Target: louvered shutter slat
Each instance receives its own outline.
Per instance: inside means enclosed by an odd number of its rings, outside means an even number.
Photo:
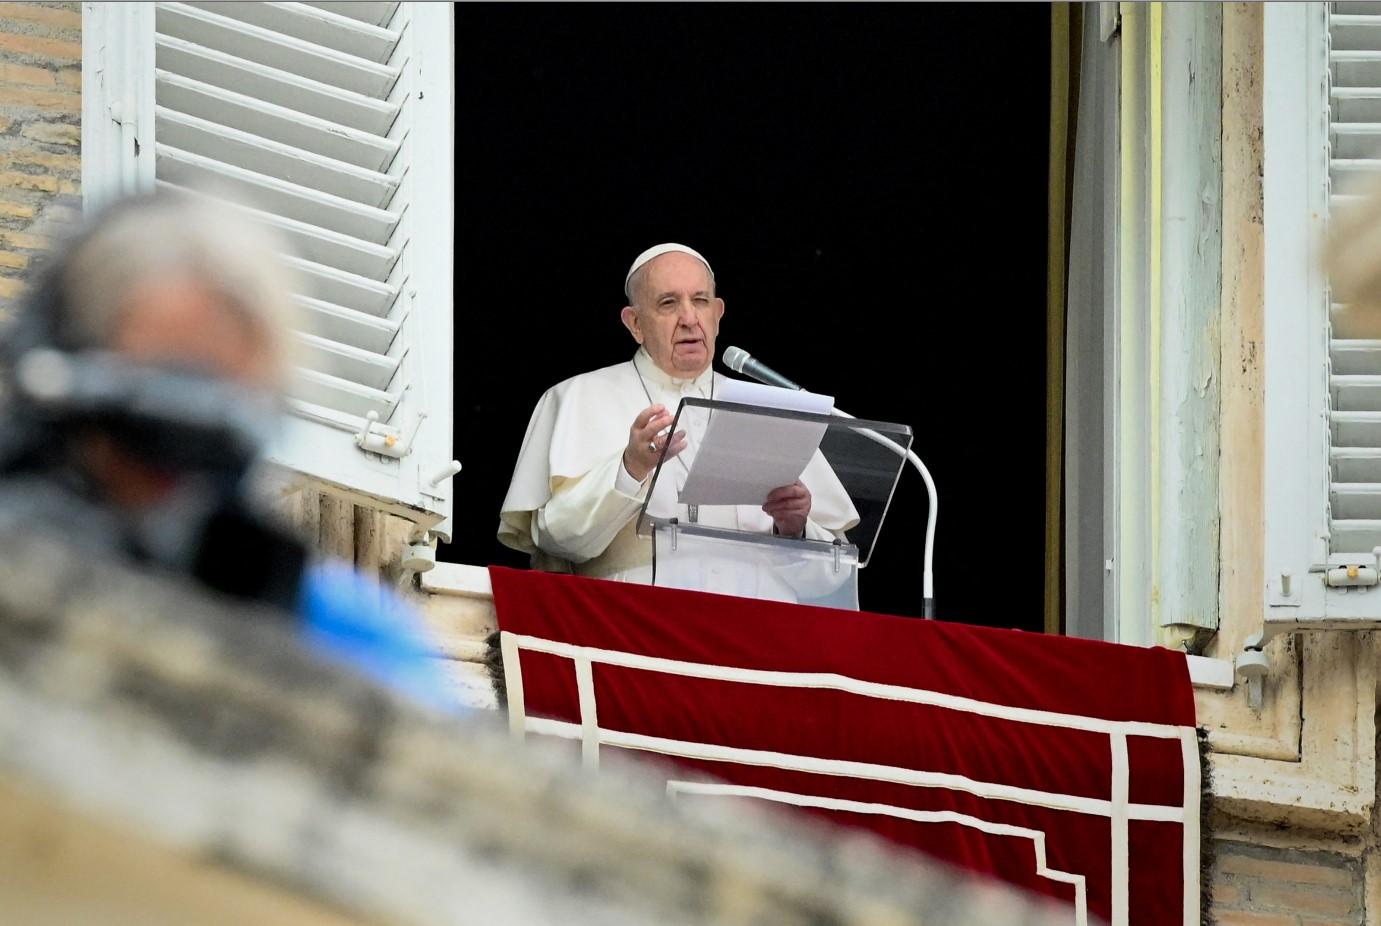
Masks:
[[[1381,520],[1381,484],[1371,483],[1349,483],[1337,482],[1332,486],[1331,495],[1335,516],[1341,519],[1356,520]]]
[[[1349,186],[1365,181],[1367,177],[1376,175],[1381,169],[1381,160],[1368,158],[1352,158],[1348,159],[1337,158],[1330,160],[1330,172],[1335,182]]]
[[[1381,448],[1373,447],[1334,447],[1330,452],[1335,474],[1334,478],[1337,483],[1374,483],[1379,480],[1371,478],[1375,473],[1377,467],[1381,467]]]
[[[216,2],[191,2],[190,6],[265,28],[277,33],[307,41],[377,63],[386,62],[398,40],[398,34],[386,28],[301,3],[269,2],[244,2],[240,0],[216,0]]]
[[[394,0],[390,2],[376,2],[372,0],[323,0],[323,2],[307,2],[305,5],[378,26],[384,26],[391,22],[400,4]]]
[[[308,287],[318,298],[380,317],[387,317],[398,296],[398,287],[385,281],[374,280],[357,274],[289,256],[286,261],[291,268],[308,282]]]
[[[218,158],[226,163],[257,173],[376,207],[387,206],[399,183],[387,174],[360,168],[198,117],[159,107],[155,111],[156,136],[159,142],[184,151]]]
[[[232,206],[254,220],[277,229],[292,246],[297,255],[311,262],[337,268],[378,280],[385,280],[398,259],[399,251],[395,247],[378,245],[269,212],[236,203]],[[158,187],[192,195],[203,195],[199,191],[164,181],[157,181]]]
[[[380,281],[387,279],[399,256],[398,248],[376,244],[283,216],[245,207],[245,212],[253,218],[277,229],[294,247],[297,254],[308,261]]]
[[[242,59],[282,69],[307,78],[377,98],[386,96],[396,81],[399,72],[397,67],[377,63],[187,5],[180,3],[159,3],[157,10],[157,29],[159,33],[222,51]]]
[[[1332,372],[1339,375],[1352,374],[1364,374],[1374,370],[1377,362],[1381,357],[1381,340],[1369,339],[1334,339],[1330,344],[1330,351]]]
[[[398,396],[394,393],[376,389],[315,370],[303,367],[294,371],[293,381],[289,388],[290,394],[302,402],[317,406],[329,412],[337,412],[362,419],[372,411],[383,421],[388,421],[398,402]]]
[[[1370,552],[1381,544],[1381,520],[1349,519],[1332,521],[1332,540],[1331,547],[1334,552]]]
[[[1381,47],[1381,16],[1365,14],[1335,13],[1330,17],[1330,44],[1334,50],[1374,50]]]
[[[1333,398],[1333,409],[1337,411],[1369,411],[1381,409],[1381,375],[1373,374],[1357,374],[1355,375],[1336,375],[1331,377],[1331,390]]]
[[[1335,118],[1343,122],[1372,122],[1381,121],[1381,88],[1365,87],[1335,88],[1331,94],[1332,108],[1335,114]]]
[[[1374,154],[1381,146],[1381,122],[1364,122],[1360,123],[1335,123],[1333,127],[1334,137],[1332,153],[1335,158],[1365,158]]]
[[[1334,411],[1331,417],[1331,424],[1334,447],[1381,446],[1381,412],[1371,411]]]
[[[298,350],[312,369],[375,389],[386,390],[398,368],[398,359],[311,334],[297,333]]]
[[[1336,50],[1331,53],[1330,59],[1336,82],[1339,86],[1356,87],[1381,87],[1381,53],[1369,50]]]
[[[352,273],[377,281],[386,280],[392,267],[396,264],[398,253],[396,248],[378,245],[278,215],[264,221],[280,230],[303,258],[313,263]]]
[[[159,143],[155,148],[159,167],[168,162],[168,169],[185,175],[199,177],[203,182],[237,191],[252,201],[271,199],[282,214],[312,224],[323,225],[378,244],[387,242],[397,221],[393,213],[249,170],[238,166]]]
[[[386,354],[393,344],[398,332],[399,324],[393,319],[381,318],[311,297],[298,297],[297,302],[302,311],[304,331],[338,342],[356,345],[379,354]]]
[[[396,120],[400,107],[398,103],[379,99],[350,91],[168,36],[157,36],[155,50],[157,67],[166,74],[173,74],[231,93],[209,94],[211,99],[229,99],[243,106],[248,103],[272,104],[287,113],[310,116],[316,121],[353,129],[356,144],[374,142],[362,155],[353,157],[328,151],[323,152],[358,165],[377,169],[386,165],[396,151],[396,143],[380,146],[378,136],[385,135]]]

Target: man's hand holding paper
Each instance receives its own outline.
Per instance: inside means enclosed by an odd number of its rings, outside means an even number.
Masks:
[[[773,518],[775,530],[778,535],[786,537],[797,537],[804,534],[806,523],[810,512],[812,497],[809,490],[802,481],[798,480],[790,485],[777,488],[771,491],[762,507],[764,512]]]

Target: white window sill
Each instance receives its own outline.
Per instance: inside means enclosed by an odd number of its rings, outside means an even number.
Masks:
[[[475,598],[492,598],[492,587],[487,567],[441,562],[437,562],[434,568],[420,575],[421,588],[425,593]]]
[[[1194,687],[1215,690],[1231,690],[1234,686],[1235,680],[1234,663],[1230,660],[1188,655],[1187,659],[1191,681]]]

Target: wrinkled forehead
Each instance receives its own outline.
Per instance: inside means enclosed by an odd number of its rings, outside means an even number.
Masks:
[[[639,272],[643,279],[646,293],[654,298],[666,293],[682,294],[703,292],[709,294],[714,293],[714,278],[710,269],[703,261],[682,252],[671,252],[657,257],[647,263]]]

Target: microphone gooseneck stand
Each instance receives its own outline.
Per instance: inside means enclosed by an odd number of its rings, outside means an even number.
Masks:
[[[932,620],[935,616],[935,609],[933,575],[933,557],[938,501],[937,491],[932,477],[924,463],[913,451],[904,448],[891,439],[869,428],[859,427],[856,432],[906,458],[920,474],[926,486],[928,497],[928,513],[924,552],[922,617]],[[833,415],[851,419],[856,417],[835,407]]]
[[[856,432],[906,458],[921,475],[928,493],[928,513],[924,553],[922,617],[928,619],[935,618],[933,571],[934,540],[937,520],[938,496],[932,476],[923,462],[912,450],[904,448],[889,438],[869,428],[859,427]],[[722,360],[732,370],[773,386],[802,391],[802,387],[756,360],[747,352],[740,348],[730,346],[723,351]],[[833,415],[850,419],[855,417],[835,407]]]

